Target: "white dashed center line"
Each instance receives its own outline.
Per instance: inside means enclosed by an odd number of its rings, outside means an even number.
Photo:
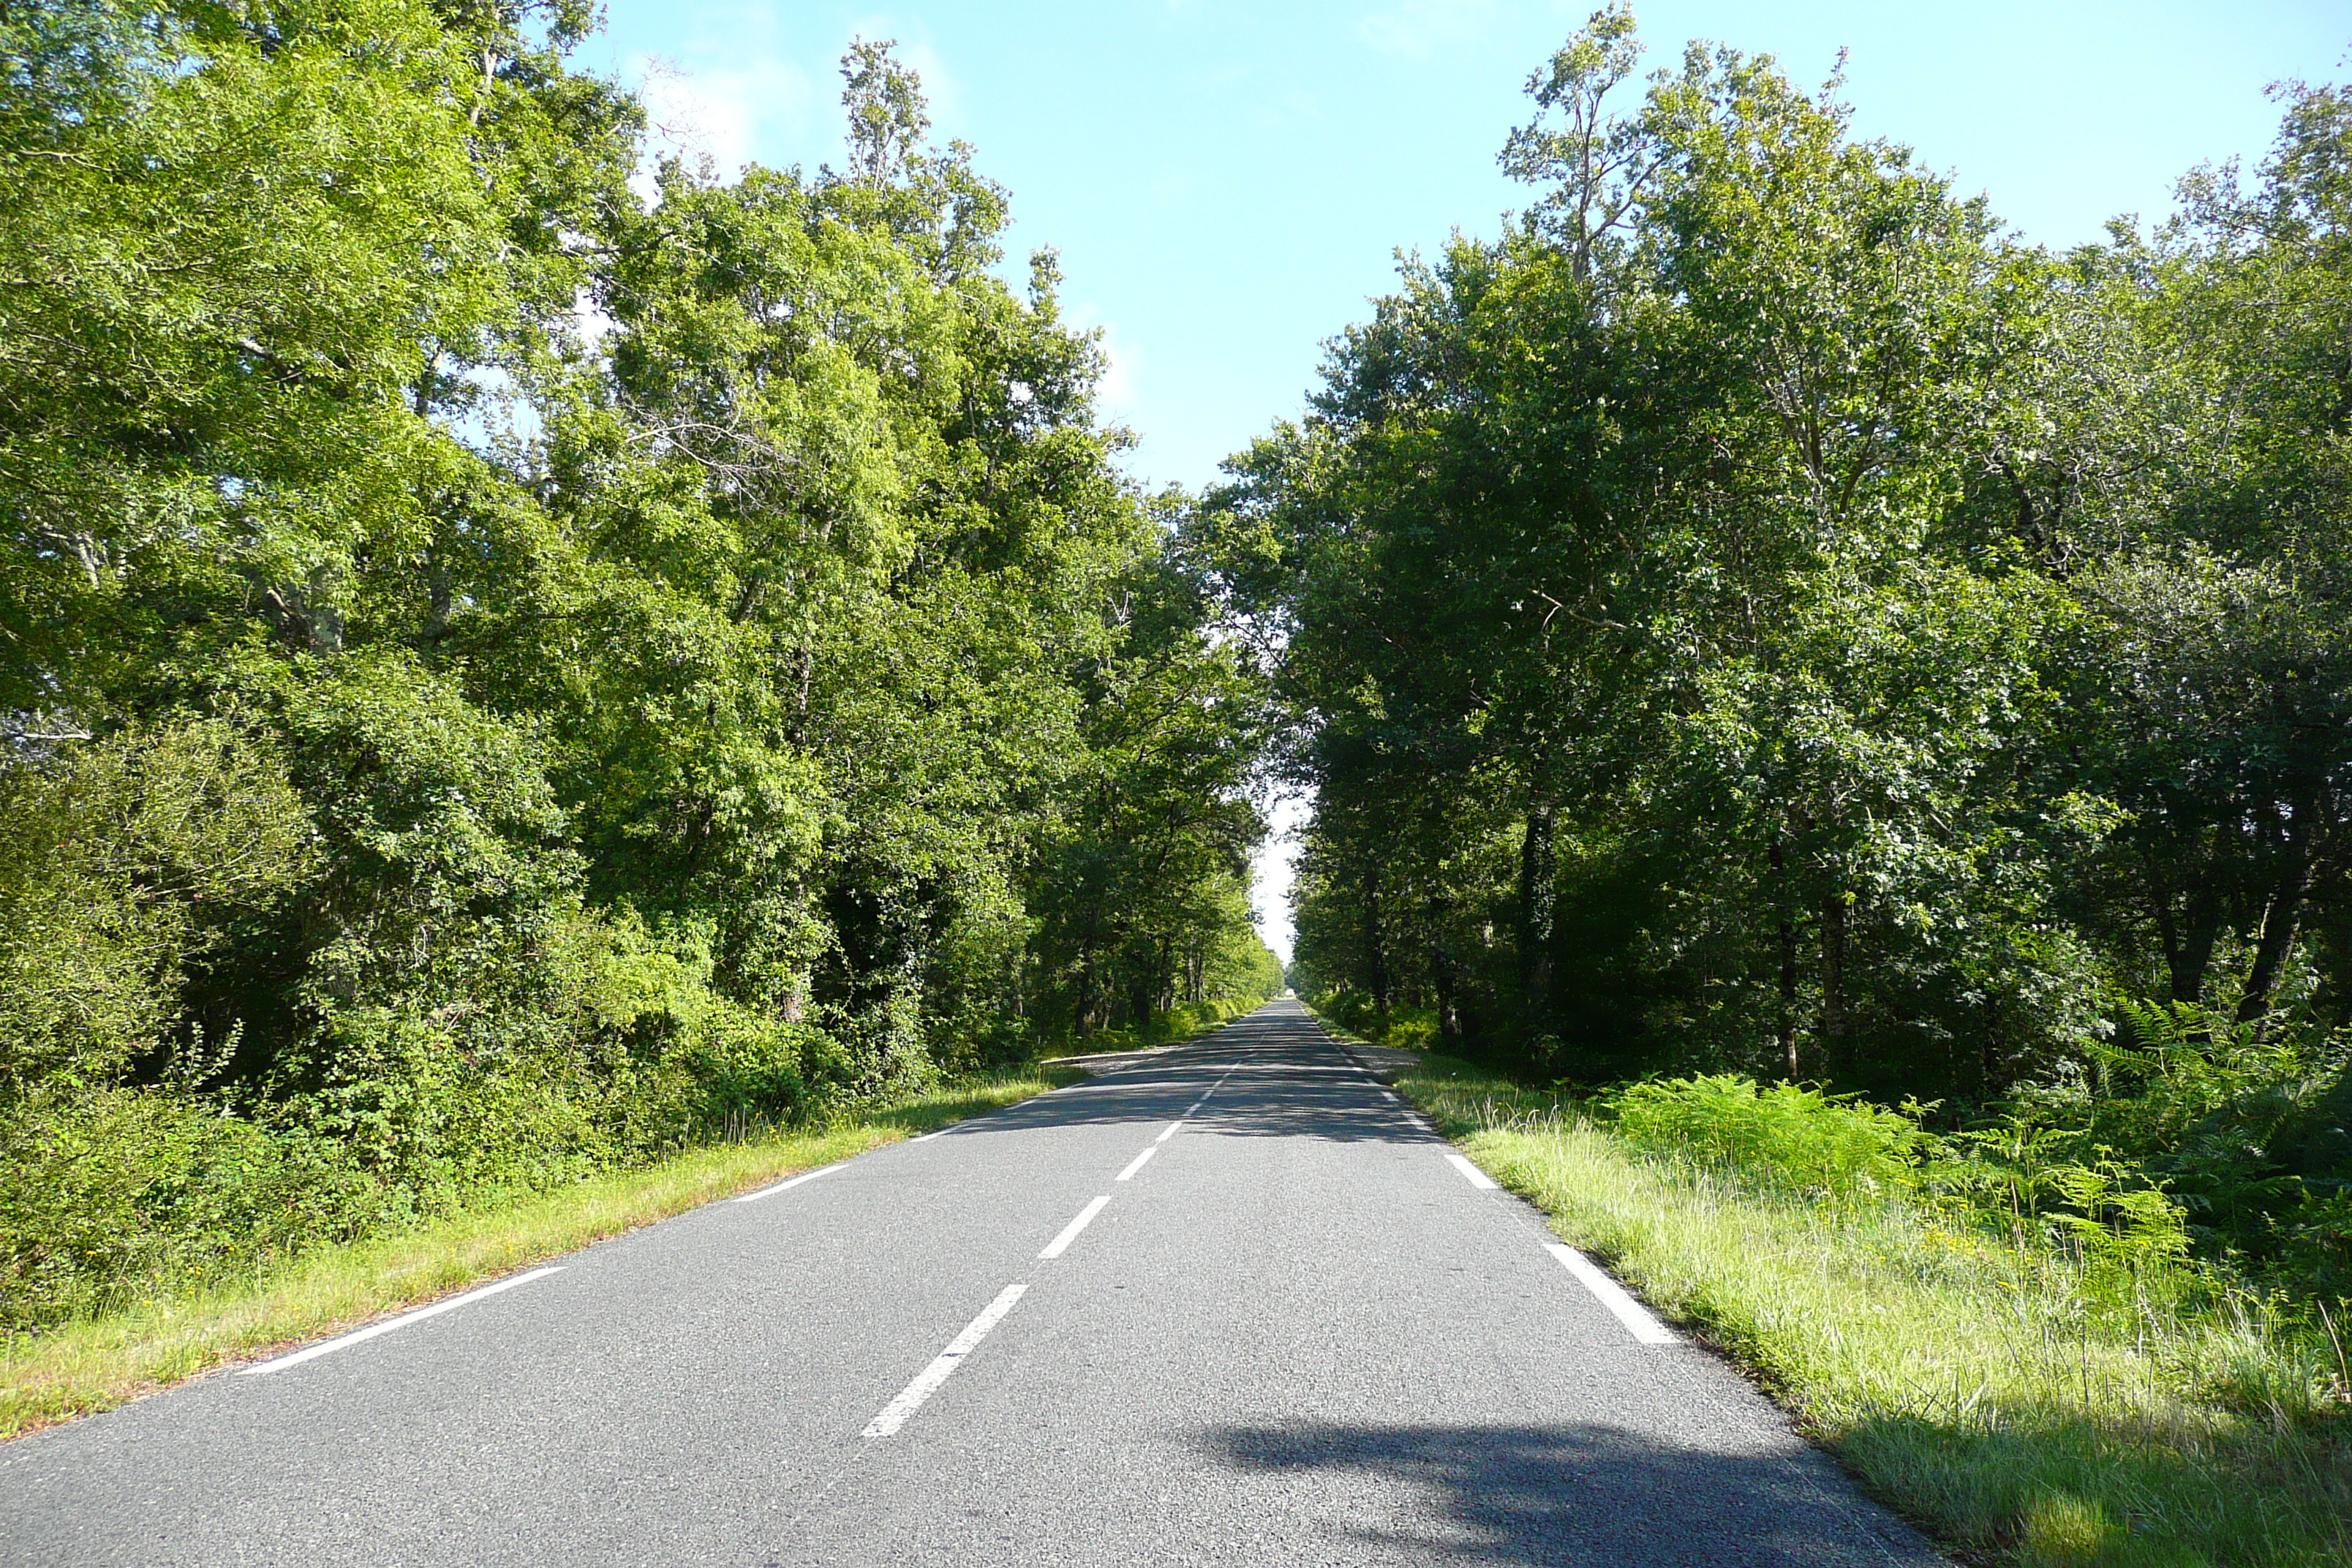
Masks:
[[[979,1345],[1026,1290],[1026,1280],[1009,1286],[863,1430],[867,1438],[890,1437],[948,1380],[964,1357]],[[1042,1261],[1059,1258],[1110,1201],[1108,1194],[1094,1197],[1072,1220],[1037,1256]],[[1133,1177],[1162,1145],[1186,1124],[1181,1117],[1167,1128],[1115,1178],[1122,1183]],[[737,1201],[751,1201],[839,1168],[826,1167],[789,1180]],[[1184,1113],[1190,1118],[1237,1070],[1238,1065],[1222,1076]]]
[[[1095,1197],[1079,1213],[1037,1256],[1042,1259],[1059,1258],[1110,1200],[1108,1194]]]
[[[932,1361],[863,1431],[866,1438],[888,1437],[948,1380],[964,1357],[980,1343],[1024,1293],[1027,1284],[1018,1282],[1007,1288]],[[1107,1199],[1097,1199],[1096,1208]]]

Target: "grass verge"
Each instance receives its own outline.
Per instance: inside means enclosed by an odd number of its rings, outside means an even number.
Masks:
[[[15,1339],[0,1347],[0,1439],[115,1406],[238,1359],[342,1331],[805,1169],[838,1161],[1044,1092],[1076,1075],[1046,1071],[964,1083],[872,1110],[833,1128],[692,1149],[650,1168],[620,1173],[430,1224],[413,1231],[312,1253],[254,1277],[150,1300],[129,1310]]]
[[[1867,1488],[1969,1562],[2043,1568],[2303,1568],[2352,1562],[2352,1434],[2321,1411],[2340,1408],[2341,1353],[2275,1334],[2258,1300],[2223,1297],[2197,1311],[2146,1318],[2128,1333],[2090,1309],[2088,1289],[2062,1255],[1988,1237],[1925,1205],[1885,1195],[1849,1205],[1759,1188],[1729,1172],[1642,1155],[1555,1097],[1520,1089],[1459,1063],[1430,1056],[1396,1085],[1499,1182],[1542,1207],[1563,1239],[1600,1256],[1660,1309],[1740,1363]]]

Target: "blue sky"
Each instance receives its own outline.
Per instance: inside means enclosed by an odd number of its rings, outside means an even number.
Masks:
[[[1060,249],[1069,312],[1105,331],[1113,363],[1105,404],[1143,437],[1130,467],[1145,482],[1207,483],[1222,458],[1302,405],[1328,339],[1389,286],[1396,249],[1435,249],[1454,229],[1487,237],[1524,197],[1495,167],[1502,139],[1527,113],[1522,83],[1591,9],[1591,0],[1363,0],[1360,4],[1171,0],[913,5],[895,8],[716,0],[610,0],[609,25],[580,60],[639,86],[667,133],[709,154],[719,167],[839,161],[838,58],[852,35],[897,38],[930,92],[937,135],[972,142],[980,168],[1013,193],[1008,271],[1024,278],[1030,247]],[[1636,6],[1654,66],[1671,63],[1694,36],[1777,56],[1801,82],[1821,81],[1843,45],[1858,131],[1906,142],[2031,239],[2059,246],[2097,238],[2111,215],[2161,216],[2174,178],[2202,161],[2261,155],[2276,124],[2263,89],[2280,78],[2341,79],[2352,33],[2347,0],[2243,0],[2234,5],[1990,0],[1969,4],[1659,0]],[[1270,940],[1287,955],[1284,868],[1275,855],[1260,869]]]

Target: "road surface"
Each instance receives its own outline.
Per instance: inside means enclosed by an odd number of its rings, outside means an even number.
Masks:
[[[1656,1323],[1509,1195],[1491,1188],[1292,1003],[1276,1003],[1221,1032],[1077,1086],[590,1248],[454,1302],[0,1447],[0,1563],[370,1565],[1251,1564],[1930,1565],[1941,1561],[1814,1452],[1738,1375]]]

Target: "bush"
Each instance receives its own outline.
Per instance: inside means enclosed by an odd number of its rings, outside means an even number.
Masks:
[[[1602,1104],[1623,1138],[1647,1151],[1681,1155],[1706,1163],[1732,1165],[1792,1190],[1817,1190],[1843,1195],[1908,1186],[1927,1141],[1914,1117],[1804,1086],[1785,1084],[1764,1088],[1738,1074],[1637,1082],[1603,1098]]]
[[[1336,990],[1315,998],[1312,1005],[1318,1014],[1352,1035],[1380,1045],[1408,1049],[1428,1049],[1436,1043],[1440,1033],[1436,1011],[1428,1007],[1393,1006],[1384,1019],[1368,994],[1360,991]]]
[[[43,1096],[17,1104],[0,1129],[0,1331],[16,1332],[114,1307],[172,1286],[256,1267],[319,1240],[343,1239],[382,1217],[386,1194],[334,1145],[265,1129],[212,1108],[152,1090],[108,1089],[73,1097]]]
[[[691,1043],[675,1060],[688,1069],[696,1088],[694,1131],[700,1137],[740,1136],[751,1127],[782,1125],[801,1120],[814,1107],[808,1074],[815,1073],[821,1092],[836,1081],[838,1050],[827,1036],[813,1026],[762,1018],[730,1005],[712,1008]]]

